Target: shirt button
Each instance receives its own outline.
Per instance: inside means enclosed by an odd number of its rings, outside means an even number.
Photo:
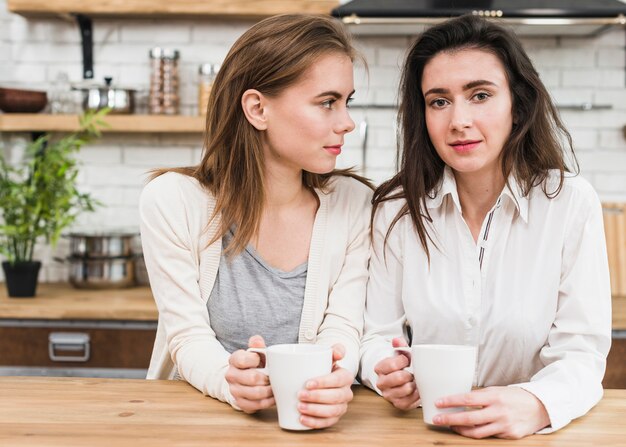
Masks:
[[[476,319],[473,317],[469,317],[468,319],[468,323],[471,327],[472,326],[476,325]]]
[[[314,331],[309,329],[310,330],[306,330],[304,335],[307,340],[313,340],[315,336],[315,335]]]

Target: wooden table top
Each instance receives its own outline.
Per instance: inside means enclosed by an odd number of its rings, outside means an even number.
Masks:
[[[79,378],[21,377],[0,377],[0,445],[23,446],[169,446],[293,446],[298,445],[353,446],[430,446],[434,445],[534,447],[559,446],[567,447],[610,446],[623,446],[626,438],[626,390],[607,390],[602,401],[589,413],[558,432],[548,435],[534,435],[515,442],[495,439],[472,440],[448,431],[429,429],[421,420],[421,410],[406,412],[397,410],[373,392],[363,387],[355,387],[355,397],[347,413],[337,425],[328,429],[308,432],[287,432],[278,427],[275,409],[266,410],[254,415],[248,415],[234,410],[228,405],[204,396],[185,382]]]
[[[43,283],[38,285],[36,297],[32,298],[8,298],[5,285],[0,283],[0,319],[45,319],[60,320],[64,319],[99,320],[125,320],[156,321],[158,317],[158,312],[149,287],[136,287],[124,289],[111,289],[101,290],[77,289],[66,283]]]

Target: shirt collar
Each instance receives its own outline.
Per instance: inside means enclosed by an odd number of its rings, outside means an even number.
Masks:
[[[431,209],[440,207],[444,200],[445,196],[449,195],[460,214],[462,212],[454,175],[450,166],[445,166],[443,175],[440,184],[426,199],[426,208]],[[510,175],[508,181],[510,188],[505,186],[500,196],[508,199],[516,208],[521,218],[526,222],[528,221],[528,197],[523,195],[521,187],[513,175]]]
[[[426,208],[431,209],[440,207],[446,195],[450,195],[459,212],[461,212],[460,200],[459,199],[454,174],[449,166],[445,166],[441,182],[434,190],[430,192],[426,200]]]
[[[510,174],[508,181],[510,188],[505,185],[500,197],[508,198],[511,203],[516,207],[519,214],[522,219],[527,223],[528,221],[528,216],[529,200],[528,196],[523,195],[521,187],[514,176]]]

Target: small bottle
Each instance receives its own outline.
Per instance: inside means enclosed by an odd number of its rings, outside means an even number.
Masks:
[[[178,50],[166,48],[156,47],[150,50],[151,66],[150,91],[149,98],[149,113],[154,114],[177,115],[179,112],[180,99],[179,94],[179,81],[178,60],[180,55]]]
[[[204,63],[199,66],[198,91],[198,115],[206,115],[208,102],[215,78],[216,75],[221,65],[216,64]]]

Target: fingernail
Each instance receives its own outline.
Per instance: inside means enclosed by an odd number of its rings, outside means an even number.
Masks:
[[[436,406],[440,406],[443,405],[443,400],[441,399],[437,400],[436,399],[435,404]]]
[[[439,416],[434,416],[433,418],[433,422],[434,424],[438,424],[441,423],[441,417]]]
[[[308,381],[306,384],[306,388],[309,389],[315,388],[317,386],[317,382],[315,381]]]
[[[298,398],[301,399],[307,399],[309,397],[309,393],[305,391],[300,391],[298,395]]]
[[[306,405],[302,403],[299,403],[298,405],[298,409],[299,411],[303,411],[306,410]]]

